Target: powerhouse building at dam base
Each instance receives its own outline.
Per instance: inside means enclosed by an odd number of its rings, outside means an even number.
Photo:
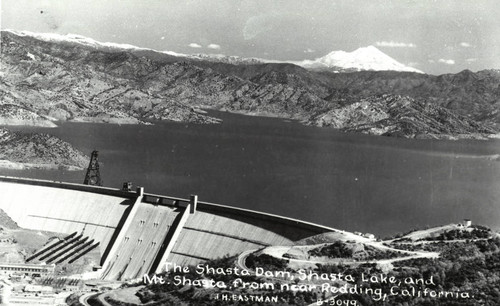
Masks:
[[[0,176],[0,208],[22,228],[67,234],[66,238],[48,244],[42,249],[28,257],[27,261],[33,258],[52,264],[75,261],[86,252],[99,247],[100,264],[98,269],[101,280],[123,280],[139,278],[146,274],[162,272],[166,262],[188,265],[222,257],[236,255],[248,250],[252,250],[274,245],[292,245],[294,241],[322,233],[336,230],[331,228],[280,216],[244,209],[198,201],[197,196],[192,196],[188,199],[183,199],[147,193],[140,186],[134,191],[76,184]]]

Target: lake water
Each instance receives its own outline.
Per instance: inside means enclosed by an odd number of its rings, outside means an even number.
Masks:
[[[143,186],[149,192],[181,197],[197,194],[200,200],[278,214],[351,231],[369,232],[383,236],[422,227],[458,222],[468,217],[476,224],[483,224],[496,228],[500,228],[500,161],[494,156],[500,153],[500,141],[451,141],[413,140],[345,133],[327,128],[306,127],[297,122],[272,118],[254,117],[218,112],[209,113],[223,119],[225,123],[218,125],[202,125],[168,122],[147,126],[76,123],[63,123],[57,128],[16,128],[48,132],[69,142],[88,155],[96,148],[100,153],[101,174],[105,186],[120,188],[123,181],[131,181],[136,185]],[[33,170],[28,171],[0,170],[5,175],[29,177],[82,183],[84,178],[84,172]]]

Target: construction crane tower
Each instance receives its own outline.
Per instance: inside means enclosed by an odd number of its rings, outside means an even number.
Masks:
[[[89,164],[83,184],[87,185],[102,186],[103,182],[100,176],[98,158],[98,151],[94,150],[91,155],[90,163]]]

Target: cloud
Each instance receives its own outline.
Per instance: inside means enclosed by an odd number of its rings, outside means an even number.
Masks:
[[[462,42],[461,41],[460,46],[466,48],[471,47],[471,44],[470,44],[466,42]]]
[[[378,41],[375,43],[377,47],[378,46],[382,47],[399,48],[415,48],[416,46],[415,44],[411,43],[396,42],[391,40],[392,41]]]
[[[159,39],[164,40],[166,38],[163,36]]]
[[[470,62],[474,62],[478,60],[477,58],[469,58],[465,60],[470,63]]]
[[[316,51],[310,48],[308,48],[302,52],[307,53],[313,53]]]
[[[452,59],[439,59],[438,61],[439,63],[443,63],[449,65],[454,65],[455,63],[456,62]]]
[[[196,43],[190,43],[188,46],[192,48],[202,48],[202,46]]]
[[[221,49],[221,46],[217,44],[212,44],[214,43],[210,44],[207,46],[207,48],[212,49]]]

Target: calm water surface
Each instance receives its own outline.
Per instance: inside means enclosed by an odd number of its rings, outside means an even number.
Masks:
[[[222,125],[203,125],[176,123],[158,123],[153,126],[114,125],[79,123],[63,123],[56,129],[38,128],[34,130],[48,132],[69,142],[87,154],[96,148],[100,153],[101,173],[105,186],[120,188],[123,181],[132,181],[135,185],[144,186],[147,192],[186,197],[190,194],[198,194],[200,200],[247,208],[283,215],[351,231],[371,232],[383,236],[420,227],[458,222],[468,217],[475,223],[500,228],[500,141],[449,141],[413,140],[343,133],[331,129],[302,126],[300,123],[271,118],[253,117],[217,112],[210,113],[225,120]],[[50,171],[35,170],[25,171],[2,170],[3,174],[83,183],[84,172]]]

